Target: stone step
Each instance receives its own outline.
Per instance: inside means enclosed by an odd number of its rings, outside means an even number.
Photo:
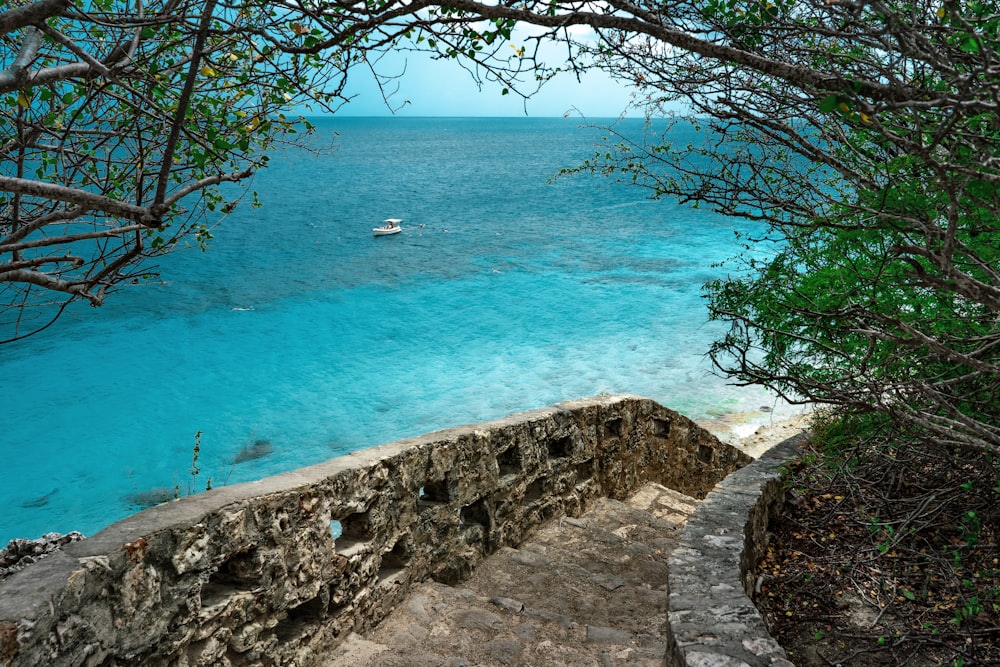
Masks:
[[[327,658],[327,667],[415,667],[519,665],[622,667],[663,665],[666,648],[667,559],[677,542],[681,527],[697,506],[698,500],[656,484],[646,484],[624,502],[604,499],[582,517],[555,519],[544,525],[517,549],[502,548],[479,565],[469,579],[456,586],[424,581],[368,636],[352,635]]]

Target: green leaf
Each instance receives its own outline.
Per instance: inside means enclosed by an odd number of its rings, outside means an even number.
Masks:
[[[824,113],[828,113],[836,110],[840,100],[838,96],[833,93],[822,100],[819,105],[819,110]]]

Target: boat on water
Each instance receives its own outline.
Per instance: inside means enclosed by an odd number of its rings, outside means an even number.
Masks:
[[[400,219],[386,219],[383,226],[379,227],[373,228],[373,234],[376,236],[382,236],[396,234],[402,231],[402,228],[398,225],[403,221]]]

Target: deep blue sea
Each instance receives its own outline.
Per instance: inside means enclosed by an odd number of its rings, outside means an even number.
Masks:
[[[3,401],[4,484],[0,486],[0,540],[79,530],[88,535],[138,509],[130,495],[153,488],[188,490],[195,433],[202,431],[197,487],[250,480],[400,438],[604,392],[642,394],[695,418],[754,410],[771,400],[758,391],[735,388],[711,374],[705,350],[720,328],[708,325],[701,284],[723,271],[712,264],[738,253],[733,231],[739,222],[702,210],[649,200],[646,191],[589,174],[549,179],[593,154],[602,133],[574,119],[337,118],[319,120],[318,154],[297,150],[280,151],[253,183],[264,207],[241,206],[218,227],[209,251],[184,250],[159,262],[163,282],[119,291],[99,310],[80,304],[44,333],[0,348],[0,374],[8,388]],[[239,451],[259,440],[269,442],[270,455],[234,464]],[[403,233],[375,239],[371,229],[390,217],[403,218]],[[639,133],[642,121],[629,120],[621,128]]]

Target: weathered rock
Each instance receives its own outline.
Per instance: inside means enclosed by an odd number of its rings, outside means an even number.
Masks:
[[[755,568],[767,545],[767,523],[785,497],[779,467],[797,451],[805,435],[789,438],[757,461],[726,478],[699,506],[682,532],[680,544],[670,555],[669,640],[667,663],[670,667],[792,667],[783,650],[768,634],[763,620],[750,598],[756,576]]]
[[[624,498],[645,482],[653,481],[698,498],[729,472],[750,460],[674,411],[637,397],[601,397],[516,415],[490,423],[447,430],[358,452],[307,468],[158,505],[126,519],[0,582],[0,651],[6,667],[91,664],[138,665],[234,664],[305,665],[320,663],[348,635],[375,627],[421,580],[460,581],[491,553],[520,544],[538,524],[565,515],[577,516],[603,497]],[[576,664],[580,649],[554,649],[550,659],[525,658],[521,635],[488,636],[489,630],[473,630],[500,661],[519,657],[533,664]],[[645,557],[627,550],[634,528],[620,535],[597,525],[591,532],[572,528],[597,558],[601,550],[622,547],[622,559]],[[516,615],[483,601],[503,623],[547,623],[537,601],[519,598],[526,608]],[[521,551],[528,563],[518,575],[556,584],[541,552]],[[634,584],[608,590],[591,582],[586,567],[565,570],[605,596],[634,590]],[[439,654],[414,652],[410,664],[442,664]],[[607,625],[596,610],[583,606],[584,624]],[[554,613],[552,623],[579,634],[575,621]]]
[[[457,595],[454,588],[437,583],[418,584],[410,598],[422,603],[401,605],[368,636],[375,644],[392,646],[411,634],[414,623],[429,630],[420,643],[425,651],[467,661],[480,667],[511,665],[622,666],[630,664],[645,667],[662,667],[666,646],[666,557],[680,536],[673,523],[662,521],[658,515],[636,507],[634,497],[622,502],[602,498],[576,521],[552,519],[533,532],[519,549],[499,549],[480,564]],[[639,491],[654,512],[679,514],[693,511],[697,501],[650,482]],[[338,667],[381,667],[404,653],[392,647],[391,652],[367,661],[329,663]],[[610,544],[593,541],[592,534],[613,534],[615,524],[626,524],[628,539],[617,538]],[[629,540],[669,541],[667,552],[659,552],[647,545],[638,558],[627,554],[644,543]],[[524,556],[545,556],[544,567],[538,567],[539,559]],[[517,600],[503,595],[517,591]]]
[[[514,599],[498,596],[490,599],[490,602],[503,610],[516,613],[522,612],[526,606],[521,602]]]
[[[491,632],[496,631],[504,627],[505,623],[500,617],[495,614],[486,611],[475,609],[470,610],[461,610],[452,617],[452,621],[459,627],[469,630],[478,630],[486,632]]]
[[[602,626],[594,626],[588,625],[586,628],[586,637],[584,642],[594,644],[598,643],[605,644],[625,644],[630,642],[633,636],[629,633],[618,629]]]
[[[7,546],[0,551],[0,580],[37,562],[48,555],[57,551],[67,544],[84,539],[84,535],[76,531],[65,534],[50,532],[37,539],[14,539],[9,541]]]

